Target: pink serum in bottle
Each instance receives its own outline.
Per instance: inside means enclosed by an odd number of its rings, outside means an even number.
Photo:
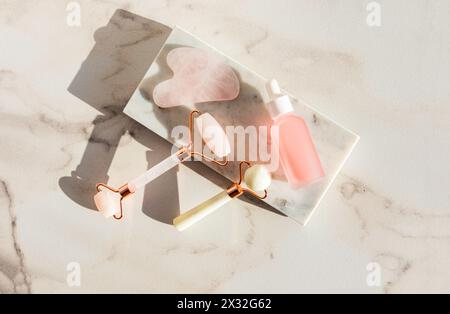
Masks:
[[[324,176],[324,172],[319,157],[307,126],[303,118],[295,114],[289,96],[282,94],[278,84],[276,80],[272,80],[267,83],[266,88],[271,101],[267,105],[273,121],[273,125],[278,127],[278,138],[272,138],[272,145],[276,145],[279,155],[279,159],[285,175],[291,187],[295,189],[303,187],[316,181]]]

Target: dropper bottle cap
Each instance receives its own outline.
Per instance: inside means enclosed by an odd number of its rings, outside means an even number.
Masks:
[[[266,83],[266,89],[270,99],[269,103],[267,104],[271,117],[275,119],[284,114],[289,113],[293,111],[293,107],[288,95],[283,95],[277,81],[274,78]]]

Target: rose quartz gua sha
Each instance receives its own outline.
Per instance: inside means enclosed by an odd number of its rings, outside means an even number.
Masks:
[[[232,100],[238,96],[240,89],[239,81],[233,69],[217,56],[201,49],[188,47],[182,47],[171,50],[167,57],[167,63],[174,73],[173,78],[165,81],[157,85],[153,92],[153,98],[155,102],[159,107],[166,108],[183,105],[188,106],[198,103]]]

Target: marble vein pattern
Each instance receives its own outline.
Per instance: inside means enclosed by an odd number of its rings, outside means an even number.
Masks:
[[[382,1],[382,27],[367,27],[365,3],[357,0],[339,1],[287,1],[283,7],[276,1],[208,1],[194,0],[118,1],[80,1],[81,26],[67,26],[67,1],[2,0],[0,6],[0,293],[191,292],[261,292],[351,292],[374,293],[450,292],[450,169],[448,165],[450,124],[450,79],[448,1]],[[170,153],[170,144],[123,113],[123,109],[158,52],[152,49],[152,39],[159,37],[162,44],[176,23],[264,77],[276,77],[285,88],[360,135],[361,139],[306,227],[242,199],[229,204],[205,223],[201,223],[187,233],[179,234],[170,223],[174,216],[218,192],[226,182],[212,170],[199,163],[183,165],[158,179],[134,199],[135,205],[127,204],[126,219],[121,223],[105,219],[93,208],[92,199],[94,183],[104,181],[117,186],[155,164]],[[81,284],[73,287],[67,283],[68,265],[75,262],[81,266]],[[374,286],[367,283],[370,262],[380,266],[381,283]]]

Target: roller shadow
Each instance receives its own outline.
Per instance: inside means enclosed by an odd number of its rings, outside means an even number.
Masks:
[[[150,150],[147,154],[147,159],[149,168],[168,155],[170,151],[171,145],[154,133],[139,124],[124,114],[123,109],[156,56],[171,31],[170,27],[123,10],[116,10],[107,25],[97,30],[94,35],[95,45],[84,62],[68,88],[69,92],[101,112],[92,123],[94,127],[80,163],[70,175],[59,179],[59,185],[64,193],[75,202],[88,209],[97,210],[93,201],[95,193],[95,185],[100,182],[108,182],[108,171],[123,135],[128,134]],[[144,201],[149,199],[160,207],[144,207],[143,212],[152,218],[165,223],[170,223],[179,213],[178,192],[177,188],[176,169],[172,169],[148,185],[145,190]]]
[[[95,44],[70,85],[68,91],[100,112],[93,122],[93,129],[80,163],[70,175],[59,178],[59,185],[64,193],[75,202],[88,209],[97,210],[93,201],[95,193],[95,185],[100,182],[107,183],[109,179],[108,172],[122,137],[127,134],[149,149],[146,155],[149,169],[170,154],[172,146],[166,141],[124,114],[123,109],[141,81],[140,91],[148,100],[155,84],[167,79],[171,75],[171,71],[162,71],[155,77],[142,79],[171,31],[167,26],[123,10],[117,10],[106,26],[99,29],[94,34]],[[163,223],[172,224],[172,219],[180,214],[176,167],[148,184],[145,188],[142,210],[144,214]],[[227,106],[251,103],[244,115],[234,110],[247,125],[254,125],[268,120],[268,114],[259,106],[255,112],[255,105],[262,99],[257,91],[249,85],[241,82],[241,93],[236,101],[224,103],[204,103],[196,107],[204,112],[210,112],[223,125],[228,125],[228,114],[225,110]],[[216,172],[205,166],[198,162],[184,162],[192,170],[220,186],[227,187],[230,181],[217,173],[232,172],[234,177],[238,176],[235,162],[222,169],[215,168]],[[154,112],[169,130],[178,125],[187,125],[189,113],[192,108],[176,107],[169,110],[155,107]],[[280,213],[265,203],[250,197],[243,197],[242,199],[263,208]],[[177,46],[168,45],[160,56],[166,67],[164,55]]]

